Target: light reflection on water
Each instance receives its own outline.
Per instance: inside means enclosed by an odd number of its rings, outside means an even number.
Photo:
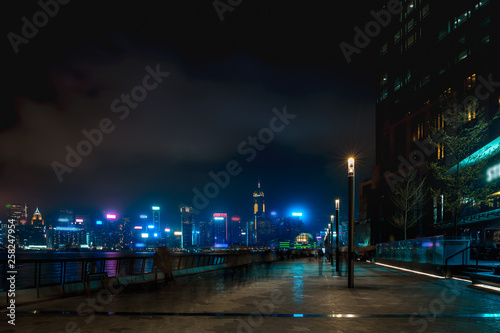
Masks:
[[[293,292],[293,299],[296,304],[303,304],[303,269],[302,265],[297,265],[297,266],[294,270],[294,276],[293,283],[294,281]]]

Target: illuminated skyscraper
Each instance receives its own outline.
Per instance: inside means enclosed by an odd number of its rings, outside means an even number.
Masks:
[[[153,221],[154,229],[157,231],[161,230],[160,225],[160,207],[158,206],[152,206],[153,217]]]
[[[214,238],[214,243],[217,244],[227,244],[229,236],[228,233],[229,232],[228,227],[227,214],[225,213],[214,213],[213,216]]]
[[[182,234],[181,239],[181,248],[185,248],[193,246],[193,207],[180,207],[181,217],[181,230]]]
[[[258,185],[258,189],[253,193],[254,203],[254,225],[255,242],[257,242],[257,230],[258,222],[263,219],[265,218],[265,207],[264,194],[260,187],[260,181],[259,179]]]

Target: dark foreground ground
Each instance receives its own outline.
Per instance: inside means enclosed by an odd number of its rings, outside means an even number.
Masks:
[[[15,326],[8,325],[6,313],[2,313],[1,332],[232,332],[457,332],[500,332],[500,296],[471,288],[468,282],[440,279],[398,271],[368,263],[355,263],[355,288],[347,289],[347,278],[336,274],[329,263],[322,261],[302,259],[252,267],[247,270],[241,270],[180,278],[169,284],[161,283],[115,289],[116,294],[110,296],[108,292],[93,293],[90,298],[79,296],[17,307]]]

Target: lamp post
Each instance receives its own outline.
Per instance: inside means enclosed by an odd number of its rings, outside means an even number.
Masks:
[[[329,224],[330,230],[329,238],[330,252],[329,250],[330,256],[330,262],[333,267],[333,264],[333,228],[333,221],[334,217],[335,216],[331,215],[331,223]]]
[[[335,220],[336,224],[336,248],[335,252],[336,268],[336,272],[340,272],[340,264],[339,239],[340,235],[339,228],[339,206],[340,200],[336,198],[335,202],[336,212]]]
[[[354,234],[354,174],[354,158],[350,157],[348,160],[348,222],[349,226],[348,255],[348,288],[354,288]]]

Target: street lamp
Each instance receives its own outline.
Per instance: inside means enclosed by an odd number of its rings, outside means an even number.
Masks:
[[[332,267],[333,265],[333,223],[334,217],[335,216],[331,215],[331,223],[329,224],[330,228],[329,242],[330,248],[330,257],[329,257]]]
[[[350,157],[348,160],[348,220],[349,226],[348,257],[348,288],[353,288],[354,286],[354,237],[354,172],[354,158]]]
[[[339,228],[339,208],[340,200],[338,199],[335,200],[336,216],[335,220],[336,224],[336,253],[335,251],[336,259],[336,271],[339,272],[340,272],[340,264],[339,239],[340,235]]]

